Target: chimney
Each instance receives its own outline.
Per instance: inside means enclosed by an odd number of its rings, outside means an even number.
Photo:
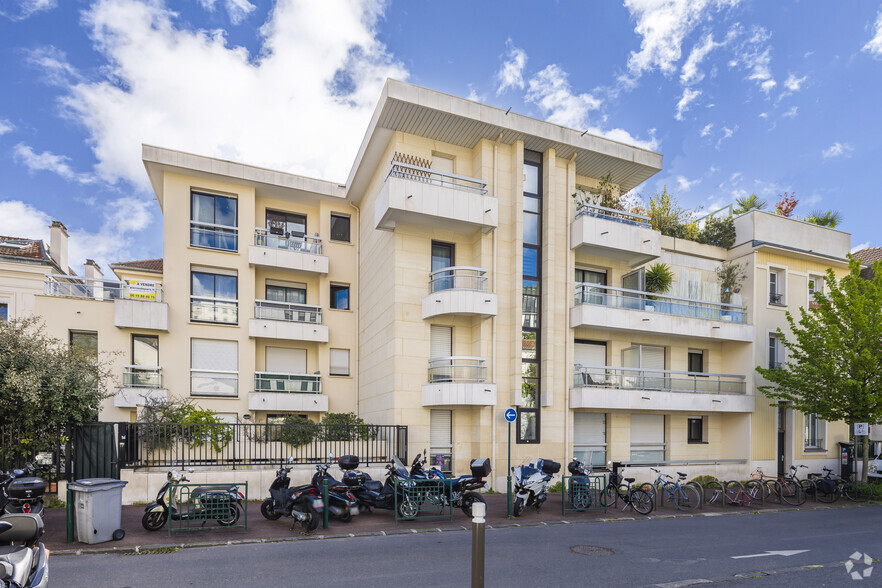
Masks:
[[[68,258],[68,240],[69,236],[66,227],[59,221],[52,221],[50,228],[50,249],[49,253],[52,260],[59,266],[62,273],[66,275],[69,271]]]
[[[99,265],[93,259],[87,259],[84,265],[85,274],[85,278],[87,278],[86,286],[91,289],[92,297],[98,300],[104,300],[105,298],[104,282],[102,281],[103,275]],[[109,290],[107,294],[111,294]]]
[[[85,263],[85,277],[87,278],[100,279],[104,277],[102,271],[100,267],[95,261],[91,259],[87,259]]]

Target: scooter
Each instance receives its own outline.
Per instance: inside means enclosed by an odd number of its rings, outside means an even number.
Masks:
[[[43,517],[44,504],[43,499],[47,484],[42,478],[36,476],[36,469],[34,463],[27,463],[24,469],[15,469],[8,472],[0,472],[7,477],[0,483],[0,513],[16,513],[35,514]]]
[[[568,470],[572,476],[570,483],[569,498],[571,505],[577,510],[583,510],[589,508],[592,503],[592,488],[590,476],[593,472],[593,467],[579,460],[574,456],[572,461],[568,465]]]
[[[142,526],[149,531],[159,531],[169,519],[173,521],[203,521],[202,525],[214,519],[220,526],[231,526],[237,523],[244,508],[244,496],[239,490],[238,485],[217,485],[192,488],[187,501],[182,504],[178,495],[178,484],[190,481],[176,470],[171,470],[167,475],[167,481],[159,490],[156,501],[145,508],[145,513],[142,518]],[[193,469],[189,467],[188,472],[192,473]]]
[[[542,505],[547,499],[547,488],[554,475],[560,471],[560,463],[552,460],[539,459],[536,464],[522,465],[512,468],[515,498],[513,505],[512,514],[516,517],[520,516],[527,506],[534,506],[538,512]]]
[[[47,588],[49,579],[48,566],[49,551],[39,540],[44,532],[43,519],[34,514],[17,513],[0,516],[0,586],[12,588]]]
[[[358,464],[358,456],[341,456],[339,464],[344,471],[343,483],[350,488],[360,507],[366,509],[369,513],[374,508],[378,509],[393,510],[397,509],[398,516],[404,519],[415,518],[419,513],[420,505],[409,498],[403,488],[415,486],[418,482],[410,477],[405,466],[397,457],[393,457],[392,462],[386,466],[387,471],[385,483],[371,479],[369,475],[357,470]]]
[[[276,473],[276,477],[269,489],[270,497],[264,500],[261,506],[261,513],[267,520],[276,520],[283,516],[295,519],[295,524],[299,522],[309,533],[318,527],[324,506],[321,495],[313,485],[303,485],[291,488],[289,474],[292,467],[281,467]]]
[[[327,472],[329,463],[315,465],[316,472],[312,479],[312,485],[319,496],[322,496],[324,480],[328,481],[328,502],[327,507],[331,515],[345,523],[351,522],[354,515],[359,514],[358,502],[346,485],[336,480]],[[333,453],[329,456],[333,460]]]
[[[418,454],[411,469],[411,477],[417,479],[424,477],[430,480],[439,480],[449,487],[449,492],[443,493],[444,506],[447,506],[448,494],[453,507],[461,508],[466,516],[472,517],[472,505],[477,502],[485,503],[483,496],[473,490],[482,489],[487,486],[483,479],[491,473],[490,459],[475,459],[470,463],[471,475],[464,475],[457,478],[448,478],[438,467],[433,467],[427,472],[425,471],[426,459],[426,451],[424,450],[421,456]]]

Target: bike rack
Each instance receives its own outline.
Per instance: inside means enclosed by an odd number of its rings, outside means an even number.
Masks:
[[[576,512],[599,511],[607,512],[607,507],[601,505],[601,495],[607,485],[607,477],[604,473],[585,476],[562,476],[561,494],[562,514],[569,512]],[[587,499],[589,505],[585,508],[578,508],[573,504],[576,499],[583,501]],[[589,483],[576,482],[572,478],[589,478]]]
[[[442,519],[453,520],[452,485],[442,480],[432,479],[414,479],[400,480],[396,478],[394,482],[394,508],[395,522],[415,520]],[[400,500],[409,501],[411,510],[415,511],[414,516],[400,517],[398,509],[400,503],[399,494],[404,498]]]
[[[226,483],[199,484],[195,483],[170,484],[168,491],[170,497],[174,491],[176,498],[176,507],[180,516],[178,520],[172,520],[170,516],[167,524],[169,536],[173,532],[181,531],[204,530],[247,529],[248,497],[248,482],[230,482]],[[229,503],[225,501],[213,501],[210,496],[205,500],[191,497],[193,489],[200,488],[208,488],[222,492],[227,492],[231,486],[237,486],[239,491],[244,495],[244,507],[236,522],[231,525],[221,525],[216,522],[228,513]],[[234,507],[238,510],[238,504],[234,503]]]

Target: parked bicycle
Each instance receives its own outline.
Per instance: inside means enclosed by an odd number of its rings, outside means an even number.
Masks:
[[[762,469],[758,467],[751,477],[761,483],[765,500],[774,495],[778,502],[783,502],[795,506],[801,506],[807,499],[807,494],[797,477],[798,470],[808,467],[804,465],[796,466],[794,465],[790,467],[790,474],[776,477],[767,476],[763,473]]]
[[[601,505],[605,507],[615,507],[620,499],[624,505],[622,510],[630,508],[643,515],[647,515],[654,509],[654,504],[652,496],[644,490],[639,488],[630,487],[636,478],[624,478],[620,472],[614,471],[610,474],[609,482],[600,497]]]
[[[873,491],[872,486],[863,482],[844,479],[832,473],[831,468],[823,467],[824,475],[820,477],[810,480],[814,487],[814,491],[816,498],[819,502],[832,503],[844,496],[850,501],[862,503],[868,501],[873,495]]]
[[[688,484],[680,484],[687,478],[687,474],[678,471],[678,480],[674,481],[673,477],[654,468],[649,468],[658,475],[655,483],[643,483],[640,488],[651,494],[655,504],[661,505],[663,500],[674,502],[679,510],[690,511],[698,507],[701,499],[698,489]]]
[[[732,506],[749,505],[754,505],[759,503],[764,499],[762,484],[757,480],[751,480],[744,484],[738,481],[718,481],[714,480],[706,483],[704,500],[706,504],[728,504]]]

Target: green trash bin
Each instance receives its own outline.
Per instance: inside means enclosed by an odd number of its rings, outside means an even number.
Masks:
[[[122,539],[125,534],[121,527],[122,490],[127,482],[109,478],[92,478],[76,480],[68,486],[74,494],[75,524],[78,542],[93,544]]]

